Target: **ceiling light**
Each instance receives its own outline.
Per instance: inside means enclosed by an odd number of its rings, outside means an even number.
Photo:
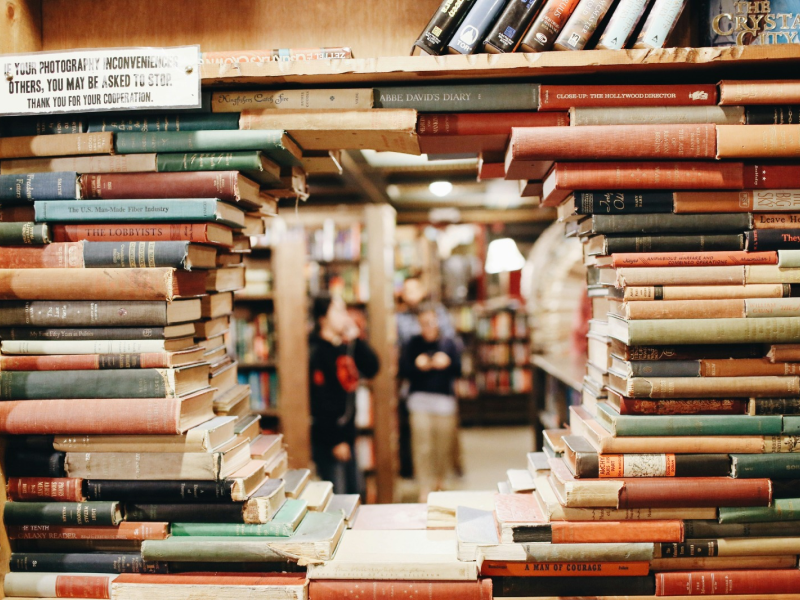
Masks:
[[[453,185],[448,181],[434,181],[429,185],[429,189],[431,193],[438,197],[444,197],[450,194],[453,189]]]
[[[488,245],[485,267],[486,274],[494,274],[505,272],[516,271],[522,269],[525,264],[525,260],[518,248],[514,240],[510,238],[495,239]]]

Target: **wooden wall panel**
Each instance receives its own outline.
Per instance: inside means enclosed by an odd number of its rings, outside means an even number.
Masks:
[[[44,19],[44,49],[52,50],[75,48],[139,46],[169,46],[199,43],[204,51],[333,46],[350,46],[358,58],[408,55],[413,43],[439,4],[441,0],[397,0],[390,2],[375,0],[175,0],[42,0]]]
[[[7,0],[0,4],[0,54],[8,54],[37,51],[42,50],[42,33],[41,0]]]

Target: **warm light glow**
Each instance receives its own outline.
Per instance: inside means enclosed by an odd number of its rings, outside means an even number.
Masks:
[[[485,268],[486,273],[493,274],[504,272],[516,271],[522,269],[525,264],[525,260],[513,239],[509,238],[493,240],[488,247]]]
[[[444,197],[451,193],[453,189],[453,185],[448,181],[436,181],[429,184],[429,189],[432,193],[438,197]]]

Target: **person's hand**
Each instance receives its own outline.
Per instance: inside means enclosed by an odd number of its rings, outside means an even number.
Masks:
[[[348,313],[347,319],[342,336],[343,340],[348,343],[359,338],[361,334],[361,330],[355,320]]]
[[[341,442],[332,449],[332,453],[335,458],[340,462],[349,462],[352,457],[350,446],[345,442]]]
[[[427,371],[431,369],[431,361],[430,357],[426,354],[420,354],[415,360],[415,365],[419,370],[423,371]]]
[[[451,364],[451,360],[449,356],[444,352],[439,351],[434,354],[431,360],[431,368],[439,370],[443,370],[448,368]]]

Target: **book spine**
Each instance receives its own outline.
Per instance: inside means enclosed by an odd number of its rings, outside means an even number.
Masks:
[[[795,125],[720,125],[717,130],[717,158],[724,159],[749,158],[795,158],[800,151],[800,136]]]
[[[785,499],[775,498],[771,506],[765,507],[739,507],[719,506],[719,524],[738,523],[764,523],[790,521],[800,521],[800,499]]]
[[[149,198],[215,198],[229,202],[236,202],[238,198],[238,182],[239,176],[237,171],[213,171],[209,172],[165,173],[135,173],[85,174],[80,177],[81,194],[84,199],[126,199]]]
[[[565,126],[569,125],[569,118],[567,112],[546,112],[542,113],[534,112],[503,112],[499,113],[445,113],[419,114],[417,120],[417,134],[424,137],[447,136],[467,136],[510,135],[512,127],[530,127]]]
[[[83,268],[83,242],[71,242],[69,243],[52,243],[44,245],[30,246],[20,246],[13,248],[5,248],[0,257],[0,268],[7,269],[36,268]]]
[[[58,156],[68,156],[92,154],[112,154],[114,147],[113,133],[79,133],[54,136],[39,136],[0,138],[0,159]]]
[[[0,347],[5,355],[64,355],[68,352],[72,355],[121,355],[117,360],[121,363],[125,360],[124,356],[132,354],[164,354],[165,344],[163,340],[152,340],[148,339],[132,340],[66,340],[40,340],[20,341],[8,340],[0,343]],[[135,367],[132,361],[129,366],[133,368],[154,368],[155,358],[152,363],[139,362]],[[114,368],[115,358],[103,363],[103,368]],[[8,369],[19,371],[24,369]],[[71,370],[62,368],[57,370]],[[38,369],[44,371],[52,369]],[[43,360],[50,357],[44,356]],[[129,368],[121,366],[117,368]]]
[[[220,91],[212,93],[212,111],[217,114],[224,113],[233,113],[237,115],[236,127],[230,129],[239,129],[238,114],[244,110],[355,110],[372,108],[372,98],[371,89],[305,89],[301,90]],[[189,148],[179,148],[171,151],[181,151]]]
[[[147,155],[118,155],[72,156],[52,158],[9,160],[2,161],[2,173],[7,174],[20,174],[36,172],[71,171],[82,173],[141,172],[155,172],[155,154]]]
[[[701,374],[701,362],[697,360],[672,360],[670,361],[632,361],[629,363],[630,369],[629,375],[633,377],[646,377],[650,376],[663,377],[699,377]],[[659,306],[665,303],[640,303],[648,306],[652,305]]]
[[[76,242],[82,240],[97,242],[108,241],[188,241],[198,243],[213,243],[208,236],[208,228],[206,224],[163,224],[149,225],[127,224],[121,225],[109,224],[87,225],[77,224],[79,225],[57,225],[53,227],[54,242]]]
[[[201,53],[201,64],[229,64],[254,62],[259,63],[282,62],[333,59],[348,59],[353,58],[352,50],[348,47],[329,47],[327,48],[288,48],[266,50],[262,51],[251,50],[205,52]]]
[[[533,129],[513,128],[506,159],[507,171],[510,161],[579,160],[593,159],[602,160],[629,160],[644,159],[659,160],[680,159],[684,160],[713,159],[717,155],[716,124],[667,124],[663,125],[622,125],[613,127],[611,132],[607,126],[563,127],[544,127]],[[620,143],[612,145],[606,143],[610,134]],[[587,189],[604,189],[593,187]]]
[[[87,479],[84,483],[84,489],[87,499],[98,501],[110,500],[173,503],[195,503],[230,502],[233,485],[232,481],[168,480],[170,481]]]
[[[505,53],[514,52],[542,5],[543,0],[524,0],[509,2],[495,24],[486,37],[484,48],[487,52],[496,53]]]
[[[148,539],[166,539],[169,535],[169,523],[159,523],[123,522],[116,526],[71,526],[49,525],[23,525],[9,526],[5,529],[10,539],[38,540],[105,540],[140,541]]]
[[[746,247],[748,251],[800,249],[800,229],[756,229],[749,231],[745,231]]]
[[[632,85],[592,86],[542,85],[541,90],[541,110],[568,110],[585,107],[624,107],[628,108],[655,107],[651,112],[656,112],[671,106],[691,109],[702,106],[715,107],[717,98],[717,86],[705,84],[703,85],[652,86]],[[665,125],[676,127],[702,123],[682,123],[670,122],[657,126],[637,123],[639,128],[650,127],[649,131],[656,132],[663,129],[666,133]],[[597,134],[610,133],[610,129],[597,130]],[[662,143],[671,136],[667,135],[662,139]],[[685,143],[688,138],[680,141]],[[694,128],[687,128],[687,132]]]
[[[764,354],[763,349],[760,345],[705,345],[684,346],[676,345],[642,346],[625,346],[617,342],[612,342],[612,352],[626,360],[648,360],[652,361],[675,360],[694,360],[706,358],[710,359],[721,358],[762,358]]]
[[[786,436],[795,436],[800,435],[800,418],[796,416],[789,415],[785,415],[783,419],[783,434]]]
[[[82,118],[71,119],[69,115],[48,115],[34,117],[5,119],[0,128],[4,137],[18,137],[44,135],[56,135],[82,133],[86,133],[86,124]]]
[[[482,44],[489,29],[495,21],[506,4],[508,0],[476,0],[474,4],[454,33],[447,47],[449,53],[466,55],[475,53],[478,46]]]
[[[53,451],[49,449],[40,450],[21,450],[9,449],[6,454],[7,463],[7,477],[27,477],[31,476],[61,478],[67,477],[64,467],[65,459],[65,452]]]
[[[741,359],[737,360],[723,359],[702,359],[701,364],[701,377],[730,377],[753,376],[779,376],[800,374],[800,369],[793,363],[773,363],[765,359]]]
[[[90,117],[88,127],[88,132],[168,132],[214,130],[239,130],[239,114],[232,112],[220,114],[214,113],[182,113],[155,115],[138,115],[133,118],[127,117],[126,113],[111,116],[101,115]]]
[[[681,542],[683,538],[683,521],[675,520],[655,521],[611,522],[573,522],[559,521],[551,523],[552,537],[552,543],[556,544],[575,543],[641,542]]]
[[[744,107],[694,106],[665,106],[663,107],[574,107],[569,110],[571,126],[633,125],[674,124],[709,123],[718,124],[744,124]]]
[[[673,194],[668,192],[575,192],[575,199],[576,213],[580,215],[605,214],[661,213],[673,213]]]
[[[77,172],[52,172],[50,173],[35,173],[0,175],[0,201],[30,201],[48,199],[55,199],[67,200],[80,198]]]
[[[415,109],[419,112],[439,113],[446,112],[492,112],[537,111],[539,103],[539,85],[522,83],[499,86],[492,84],[484,84],[472,85],[467,89],[461,86],[444,84],[437,85],[384,88],[374,89],[376,108],[396,108]]]
[[[678,479],[670,478],[628,479],[620,493],[619,508],[713,507],[724,506],[768,506],[771,500],[771,482],[767,479],[736,480],[725,478],[690,477]]]
[[[800,414],[800,398],[753,398],[749,400],[749,409],[748,414],[753,415],[796,415]]]
[[[791,298],[775,299],[756,299],[745,299],[745,315],[749,318],[780,317],[793,317],[800,316],[800,300]]]
[[[779,264],[779,255],[775,252],[750,252],[733,251],[727,252],[690,253],[686,252],[658,253],[614,253],[611,267],[615,268],[632,267],[696,267],[729,266],[752,264]]]
[[[192,221],[216,221],[217,199],[182,199],[178,200],[160,199],[151,200],[79,200],[67,202],[63,201],[38,201],[34,203],[37,221],[67,222],[107,222],[154,221],[179,222]]]
[[[647,232],[668,234],[687,233],[703,234],[707,232],[722,233],[737,233],[750,229],[751,218],[749,214],[737,213],[729,214],[697,215],[657,214],[597,215],[591,216],[593,233],[613,235],[618,234],[638,234]]]
[[[176,522],[171,524],[171,536],[215,536],[238,537],[263,536],[288,537],[295,533],[291,523],[272,522],[260,524],[228,523],[186,523]]]
[[[139,554],[129,553],[116,553],[112,554],[94,553],[49,553],[15,552],[11,554],[10,565],[11,572],[60,572],[93,573],[168,573],[168,566],[167,562],[145,561]]]
[[[621,415],[691,415],[734,414],[742,415],[747,413],[747,400],[741,399],[719,400],[715,399],[681,400],[660,400],[656,401],[639,399],[622,398],[620,402],[619,411]]]
[[[744,250],[745,244],[744,234],[728,234],[726,235],[674,235],[652,236],[616,236],[607,238],[607,254],[670,252],[720,252],[725,251],[736,252]]]
[[[792,343],[800,337],[800,317],[784,317],[782,318],[744,319],[663,320],[632,321],[628,324],[631,344],[678,344],[707,343],[710,338],[722,343]],[[781,396],[779,392],[771,396]]]
[[[584,50],[612,5],[617,0],[582,0],[567,22],[554,43],[554,50],[567,51]]]
[[[480,566],[480,576],[485,577],[499,577],[503,576],[528,577],[563,576],[564,573],[568,573],[572,576],[588,576],[586,577],[623,575],[630,576],[648,576],[650,563],[642,561],[612,562],[557,562],[531,563],[521,562],[484,560]]]
[[[527,32],[522,39],[520,46],[524,52],[544,52],[552,49],[557,37],[579,3],[579,0],[548,0],[544,5]]]
[[[748,163],[743,166],[744,173],[743,188],[748,189],[795,189],[800,188],[800,174],[792,164],[756,164]]]
[[[50,243],[49,231],[47,223],[19,222],[13,222],[9,223],[3,222],[0,225],[0,245],[6,246],[21,245],[38,245]]]
[[[308,597],[317,600],[353,600],[357,598],[365,600],[381,600],[389,598],[425,598],[429,600],[449,600],[455,598],[462,600],[490,600],[492,596],[492,585],[489,579],[474,581],[372,581],[367,585],[359,585],[356,580],[313,580],[309,582]]]
[[[156,171],[161,173],[168,172],[215,171],[260,171],[262,167],[259,152],[190,152],[188,153],[157,153],[156,158]]]
[[[652,576],[636,577],[625,576],[619,577],[605,577],[589,578],[581,577],[573,578],[568,575],[560,577],[541,578],[509,577],[500,577],[492,578],[494,595],[498,598],[525,597],[530,598],[538,595],[550,597],[571,597],[593,596],[597,597],[619,595],[624,597],[651,596],[655,594],[655,585]]]
[[[641,300],[669,301],[674,300],[694,300],[746,298],[781,298],[788,297],[791,292],[791,286],[787,284],[754,284],[737,286],[717,285],[660,286],[642,287],[629,286],[624,289],[624,301]]]
[[[30,222],[34,220],[35,216],[35,212],[32,205],[0,205],[0,222]]]
[[[687,539],[684,541],[676,543],[662,543],[657,546],[660,558],[710,557],[714,557],[719,556],[718,551],[719,551],[718,544],[716,539],[704,539]]]
[[[609,164],[591,162],[558,163],[554,166],[552,174],[558,189],[569,190],[665,190],[681,190],[710,189],[715,190],[744,189],[744,167],[742,163],[732,162],[717,163],[711,162],[694,162],[684,161],[678,162],[662,161],[657,163],[649,162],[625,162]],[[783,183],[781,187],[791,187]]]
[[[8,525],[37,525],[112,526],[118,525],[122,521],[119,503],[115,501],[103,502],[5,502],[4,523]]]
[[[800,571],[796,569],[750,570],[745,569],[729,571],[696,571],[656,574],[656,596],[685,596],[688,590],[694,595],[747,595],[751,594],[766,598],[771,594],[795,594],[800,587]]]
[[[794,454],[747,455],[743,454],[731,454],[732,464],[732,477],[743,479],[762,478],[767,477],[771,479],[795,479],[800,468],[800,460]]]
[[[651,49],[663,48],[667,41],[686,5],[689,0],[655,0],[653,6],[633,47]]]
[[[82,479],[78,478],[23,477],[17,477],[8,479],[7,488],[7,496],[9,500],[17,501],[38,500],[49,500],[69,502],[81,502],[85,499],[82,492]]]
[[[666,300],[659,302],[631,302],[624,305],[625,317],[632,320],[653,319],[699,319],[722,318],[746,318],[745,300],[734,299],[728,300],[711,300],[673,301]],[[619,279],[626,285],[646,285],[647,281],[637,281],[626,276]],[[694,364],[695,374],[689,375],[685,372],[670,376],[699,376],[700,364]],[[673,372],[679,368],[675,365],[669,367],[675,361],[671,361],[664,366],[665,372]],[[677,283],[690,285],[699,282],[685,281],[674,281]],[[646,365],[653,368],[658,369],[658,365]]]
[[[677,477],[727,477],[730,473],[730,460],[727,454],[620,454],[616,455],[599,455],[598,472],[598,478]]]
[[[627,43],[649,4],[650,0],[621,0],[614,10],[613,14],[601,36],[595,49],[619,50],[625,47]]]
[[[86,598],[99,599],[110,599],[110,589],[113,576],[105,575],[39,574],[15,573],[8,573],[4,579],[3,586],[6,597]]]
[[[782,106],[750,106],[746,107],[746,123],[749,125],[775,125],[796,124],[800,123],[800,106],[796,105],[786,105]]]
[[[789,521],[751,524],[743,523],[736,523],[722,524],[714,520],[684,520],[685,535],[686,539],[701,539],[757,537],[784,537],[789,536],[794,537],[800,534],[800,522],[793,522]]]
[[[145,399],[135,403],[122,399],[87,399],[80,403],[80,411],[73,400],[10,401],[0,402],[0,433],[15,435],[48,434],[176,434],[181,433],[180,418],[180,401],[175,399]]]
[[[770,416],[755,417],[744,415],[714,415],[686,417],[681,415],[673,416],[664,415],[656,419],[645,416],[619,416],[614,420],[616,436],[625,437],[650,436],[715,435],[780,435],[782,423],[780,417]],[[691,388],[685,391],[682,389],[674,391],[676,396],[692,396],[693,387],[684,385],[683,388]],[[601,411],[598,411],[598,416],[602,421]],[[670,390],[667,394],[673,394]]]
[[[164,522],[221,523],[243,523],[243,503],[205,504],[150,504],[125,502],[124,509],[126,519],[147,522],[153,521]]]
[[[725,105],[735,104],[740,105],[767,105],[771,106],[780,105],[792,105],[797,103],[800,98],[800,87],[796,81],[790,80],[754,81],[733,81],[725,80],[720,82],[720,104]]]
[[[154,268],[159,267],[186,268],[186,261],[188,257],[189,247],[187,242],[86,242],[83,251],[84,263],[87,268],[107,267],[114,268]]]
[[[800,268],[800,250],[783,250],[777,252],[778,258],[778,266],[781,268]]]
[[[154,369],[138,369],[136,370],[105,371],[60,371],[56,372],[38,371],[25,372],[21,371],[0,373],[0,400],[31,400],[56,398],[64,399],[105,398],[150,398],[169,397],[175,393],[162,372]]]
[[[163,330],[153,329],[147,326],[163,326],[167,324],[166,304],[162,302],[67,301],[41,301],[13,301],[0,304],[0,321],[5,327],[0,328],[4,340],[29,339],[129,339],[163,337]],[[146,327],[147,331],[123,329],[95,331],[84,329],[74,331],[68,327]],[[49,326],[57,326],[51,329],[34,329]]]

